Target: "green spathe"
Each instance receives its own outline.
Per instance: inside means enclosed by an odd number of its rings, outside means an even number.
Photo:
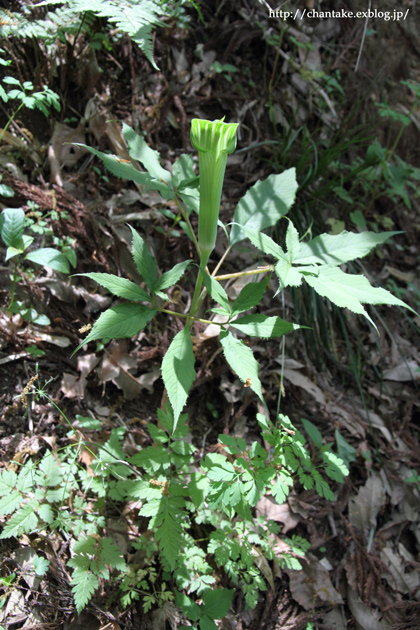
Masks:
[[[215,245],[217,233],[217,227],[222,189],[227,159],[227,155],[236,149],[236,137],[237,123],[225,123],[221,120],[213,122],[194,118],[191,123],[191,145],[199,152],[200,188],[199,236],[198,241],[203,267],[207,265],[208,259]]]

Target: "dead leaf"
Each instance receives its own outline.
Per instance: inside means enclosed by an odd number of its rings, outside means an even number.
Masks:
[[[283,533],[286,533],[296,527],[299,523],[301,519],[292,513],[287,502],[280,505],[276,503],[272,497],[264,496],[258,501],[256,508],[257,516],[263,516],[268,520],[270,519],[284,524]]]
[[[306,554],[306,558],[307,562],[302,562],[302,571],[286,570],[289,576],[289,580],[290,590],[294,599],[306,610],[313,610],[314,607],[321,604],[326,604],[333,606],[345,604],[339,592],[333,586],[330,579],[328,571],[321,565],[316,557],[310,554]]]
[[[398,591],[403,594],[408,594],[412,596],[416,595],[419,600],[420,594],[418,591],[420,584],[420,572],[416,569],[408,572],[406,564],[401,556],[397,554],[387,545],[381,552],[381,559],[389,570],[389,574],[385,573],[383,576],[392,588],[397,588]],[[400,543],[399,543],[398,547],[399,549],[404,546]],[[413,564],[415,563],[415,559],[413,558]],[[408,553],[406,549],[403,550]]]
[[[360,599],[359,597],[349,584],[347,590],[347,602],[351,612],[356,620],[359,630],[387,630],[387,626],[379,620],[380,614],[378,611],[367,608]]]
[[[320,388],[316,385],[307,377],[301,373],[295,370],[284,369],[283,372],[284,377],[290,382],[297,386],[302,388],[310,394],[319,404],[324,405],[326,404],[326,399],[324,394]]]
[[[366,539],[372,527],[376,528],[377,523],[376,519],[379,511],[385,502],[385,490],[383,482],[378,474],[371,474],[368,479],[365,485],[361,487],[357,496],[350,499],[349,504],[349,518],[352,525],[365,535]]]
[[[383,379],[392,381],[403,382],[412,381],[416,379],[416,371],[420,367],[416,360],[410,360],[408,361],[404,361],[397,366],[393,368],[384,371],[383,375]]]

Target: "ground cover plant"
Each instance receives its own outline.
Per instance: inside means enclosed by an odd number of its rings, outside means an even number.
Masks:
[[[288,286],[299,287],[304,279],[317,293],[373,322],[362,304],[406,305],[386,290],[372,287],[364,276],[346,274],[339,266],[364,255],[396,233],[325,234],[303,243],[289,218],[284,249],[264,232],[288,213],[294,201],[297,185],[293,169],[257,182],[238,203],[230,227],[221,226],[228,234],[228,251],[245,238],[276,263],[234,274],[263,278],[246,284],[232,304],[221,282],[233,276],[218,274],[224,255],[211,274],[207,264],[216,244],[220,202],[227,156],[235,150],[237,124],[193,119],[190,141],[199,154],[200,178],[195,177],[192,156],[181,155],[170,173],[161,167],[158,155],[127,125],[123,130],[132,164],[92,149],[112,173],[161,192],[164,198],[176,200],[182,227],[197,249],[196,282],[189,313],[178,313],[164,308],[170,299],[165,291],[177,284],[193,261],[187,259],[159,276],[157,262],[139,233],[132,227],[132,256],[144,286],[111,274],[92,272],[83,274],[125,301],[102,313],[76,351],[92,341],[132,337],[146,327],[158,313],[176,315],[185,324],[171,342],[162,362],[162,376],[165,387],[164,403],[157,411],[158,425],[149,422],[147,429],[154,443],[128,458],[120,445],[124,432],[113,429],[109,440],[95,453],[81,436],[72,452],[48,451],[38,464],[30,459],[19,471],[5,469],[1,478],[1,515],[6,518],[0,539],[56,530],[76,537],[67,566],[73,569],[71,582],[76,609],[81,613],[99,587],[100,580],[111,580],[110,568],[124,608],[139,598],[145,611],[174,600],[192,625],[182,627],[216,628],[215,620],[228,614],[234,590],[221,587],[214,575],[213,562],[236,585],[240,585],[248,607],[256,607],[259,592],[267,589],[259,559],[276,562],[280,568],[300,569],[299,558],[309,546],[301,537],[281,538],[286,550],[279,554],[275,550],[275,537],[281,530],[275,522],[256,518],[252,511],[261,497],[269,493],[279,505],[284,503],[295,481],[333,502],[336,498],[326,478],[341,483],[349,472],[345,463],[322,438],[316,427],[306,420],[305,426],[317,449],[310,455],[305,447],[306,437],[281,413],[271,419],[253,351],[231,331],[269,340],[299,329],[301,325],[261,313],[243,315],[260,304],[273,272],[278,278],[278,293]],[[196,375],[191,331],[195,322],[212,324],[199,313],[207,294],[217,306],[209,310],[221,316],[220,341],[225,358],[238,378],[258,396],[266,413],[257,414],[263,440],[249,444],[231,435],[219,435],[220,452],[208,453],[203,461],[196,461],[196,447],[184,439],[188,433],[188,415],[182,413]],[[106,502],[121,502],[133,498],[142,500],[139,516],[147,518],[151,536],[132,545],[147,558],[144,568],[127,565],[112,539],[103,536]],[[3,210],[1,232],[7,245],[17,254],[23,237],[24,212]],[[78,469],[75,463],[82,448],[87,448],[93,456],[90,471]],[[20,397],[24,404],[33,387],[37,396],[46,396],[44,388],[34,387],[39,375],[33,376]],[[194,233],[189,217],[198,204],[198,238]],[[89,494],[97,495],[97,507],[92,514],[86,502]],[[206,525],[208,535],[198,541],[194,532]],[[202,607],[193,601],[192,595],[202,597]],[[136,160],[146,168],[146,173],[136,169]],[[75,492],[77,496],[72,506],[67,502]]]
[[[416,387],[419,287],[416,278],[416,160],[407,149],[407,138],[415,135],[418,92],[414,68],[396,79],[398,101],[387,91],[392,82],[367,72],[351,87],[351,60],[359,30],[327,36],[328,47],[319,44],[325,24],[285,21],[267,19],[265,6],[198,5],[159,3],[96,2],[88,7],[73,1],[21,7],[0,14],[4,51],[0,191],[1,278],[0,435],[0,626],[92,627],[302,629],[349,627],[403,630],[416,628],[418,521],[418,444]],[[61,164],[60,179],[49,173],[45,142],[55,129],[50,147],[59,155],[58,130],[64,128],[68,161]],[[367,28],[365,45],[377,44],[379,36]]]

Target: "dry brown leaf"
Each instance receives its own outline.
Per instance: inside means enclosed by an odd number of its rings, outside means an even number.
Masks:
[[[297,526],[301,519],[292,513],[287,502],[280,505],[276,503],[272,497],[263,496],[258,502],[256,506],[256,511],[258,516],[264,516],[267,520],[270,519],[284,524],[283,533],[286,533]]]
[[[294,599],[306,610],[311,610],[316,606],[321,604],[327,604],[333,606],[344,604],[343,600],[340,594],[332,585],[328,572],[319,562],[317,558],[310,554],[306,554],[306,558],[307,562],[302,562],[302,571],[286,570],[289,576],[289,580],[290,590]]]
[[[320,404],[324,406],[326,405],[326,399],[324,394],[320,388],[316,385],[307,377],[301,373],[295,370],[284,369],[283,373],[285,378],[290,382],[297,386],[302,388],[310,394]]]
[[[358,625],[358,630],[387,630],[388,626],[379,620],[380,616],[378,611],[369,609],[360,599],[350,585],[348,585],[347,592],[347,603]]]
[[[371,474],[368,479],[365,485],[360,488],[357,496],[350,499],[349,504],[349,517],[351,524],[367,537],[372,526],[376,529],[376,518],[380,509],[385,502],[385,488],[381,477],[377,474]]]

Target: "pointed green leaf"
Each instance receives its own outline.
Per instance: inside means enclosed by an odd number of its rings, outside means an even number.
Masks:
[[[287,322],[276,316],[271,317],[261,314],[254,314],[236,319],[235,321],[230,322],[230,327],[231,326],[239,330],[245,334],[253,337],[268,338],[272,338],[281,336],[287,333],[300,328],[299,325]]]
[[[80,613],[92,597],[99,584],[98,578],[92,573],[86,569],[82,568],[73,571],[71,583],[74,601],[78,613]]]
[[[176,284],[183,275],[186,269],[192,261],[188,260],[177,264],[169,271],[162,274],[158,281],[156,286],[156,290],[163,290],[168,288]]]
[[[202,274],[205,287],[210,296],[218,303],[230,313],[231,309],[228,296],[227,296],[226,292],[220,283],[211,276],[204,270],[200,268]]]
[[[188,186],[188,187],[199,183],[199,177],[196,176],[194,170],[194,164],[192,155],[188,154],[183,154],[175,161],[172,168],[173,176],[173,185],[178,189],[183,189]]]
[[[113,294],[119,297],[133,301],[146,301],[151,302],[151,298],[145,290],[133,282],[127,279],[116,276],[112,274],[91,272],[93,273],[76,274],[74,275],[84,276],[89,278],[105,288]]]
[[[306,432],[317,448],[322,448],[322,435],[318,428],[311,422],[306,419],[302,418],[302,422],[304,426]]]
[[[173,198],[175,194],[167,185],[159,179],[152,178],[149,173],[141,172],[135,168],[132,164],[126,162],[114,155],[104,153],[86,145],[79,143],[73,143],[74,145],[83,147],[101,159],[105,166],[113,175],[126,180],[135,182],[135,183],[145,187],[145,190],[157,190],[167,197],[168,191],[170,192],[169,198]]]
[[[8,247],[12,247],[16,249],[20,249],[24,229],[25,213],[21,208],[5,208],[0,215],[0,234],[4,242]]]
[[[352,233],[344,231],[337,235],[324,234],[316,237],[307,243],[302,244],[298,258],[292,261],[296,264],[302,264],[306,265],[311,264],[338,265],[367,255],[375,246],[384,242],[391,237],[402,232],[386,232],[377,234],[373,232]]]
[[[10,493],[4,496],[0,500],[0,515],[7,515],[12,513],[16,511],[20,506],[22,502],[22,496],[19,492],[11,491]]]
[[[173,571],[174,570],[182,547],[182,531],[180,519],[180,514],[177,503],[179,499],[172,497],[167,497],[163,495],[160,501],[159,512],[157,519],[158,522],[161,521],[160,525],[156,531],[155,537],[158,542],[160,551],[162,555],[166,560]]]
[[[264,280],[259,282],[252,282],[245,285],[238,296],[235,300],[232,306],[232,317],[240,313],[248,310],[259,304],[263,296],[270,278]]]
[[[299,253],[301,248],[301,245],[299,241],[299,234],[291,220],[289,223],[286,234],[286,245],[290,262],[293,263],[295,259],[299,257]]]
[[[320,267],[318,276],[305,276],[306,282],[318,293],[322,296],[329,298],[332,302],[338,306],[346,308],[367,318],[377,330],[375,325],[370,317],[366,312],[362,305],[363,303],[374,304],[382,304],[395,305],[407,308],[414,313],[416,312],[385,289],[372,287],[366,277],[362,275],[353,275],[344,273],[339,267]]]
[[[150,252],[146,245],[145,241],[141,238],[137,231],[129,225],[133,235],[132,246],[132,252],[135,264],[139,273],[151,291],[154,292],[157,283],[158,275],[158,271],[155,257]]]
[[[247,192],[237,205],[234,214],[234,222],[251,230],[257,232],[276,224],[279,219],[287,213],[293,204],[298,186],[296,180],[295,168],[291,168],[281,174],[270,175],[266,180],[256,182]],[[230,241],[232,245],[244,239],[246,233],[237,225],[233,225],[230,236]]]
[[[245,227],[243,231],[247,238],[251,241],[254,246],[265,254],[270,255],[279,260],[281,259],[287,261],[287,257],[285,253],[281,247],[270,237],[262,232],[252,230]]]
[[[238,376],[241,381],[245,384],[251,379],[249,386],[257,395],[265,405],[265,402],[262,394],[261,385],[258,374],[258,363],[254,357],[252,350],[241,341],[237,339],[228,331],[222,329],[220,333],[220,340],[224,353],[226,359],[232,369]]]
[[[159,153],[148,146],[144,138],[135,133],[133,129],[125,123],[123,121],[123,135],[128,145],[128,151],[131,158],[141,163],[152,177],[164,181],[170,188],[172,181],[172,177],[171,173],[163,168],[160,164],[159,157],[160,159]]]
[[[98,339],[117,339],[131,337],[135,335],[144,328],[153,317],[157,311],[146,306],[132,303],[124,303],[112,307],[101,314],[88,335],[82,343],[76,348],[75,353],[88,342]]]
[[[279,288],[276,294],[281,291],[288,286],[294,286],[296,287],[301,285],[303,277],[299,271],[295,268],[288,262],[284,260],[279,260],[275,266],[275,272],[278,278],[279,282]]]
[[[196,375],[194,368],[195,359],[189,329],[185,328],[176,335],[164,357],[162,364],[162,376],[174,413],[174,429],[175,429],[180,415],[188,397],[188,394]]]
[[[61,273],[70,273],[69,263],[66,257],[60,252],[52,248],[41,248],[26,254],[25,259],[50,268]]]
[[[7,523],[4,527],[0,536],[0,539],[10,538],[14,536],[18,537],[23,533],[33,532],[38,527],[38,519],[34,511],[40,506],[37,500],[33,499],[21,508]]]
[[[234,590],[226,589],[215,589],[213,590],[207,589],[203,592],[202,596],[204,604],[204,608],[205,614],[209,616],[212,619],[221,619],[226,616],[231,606]]]

